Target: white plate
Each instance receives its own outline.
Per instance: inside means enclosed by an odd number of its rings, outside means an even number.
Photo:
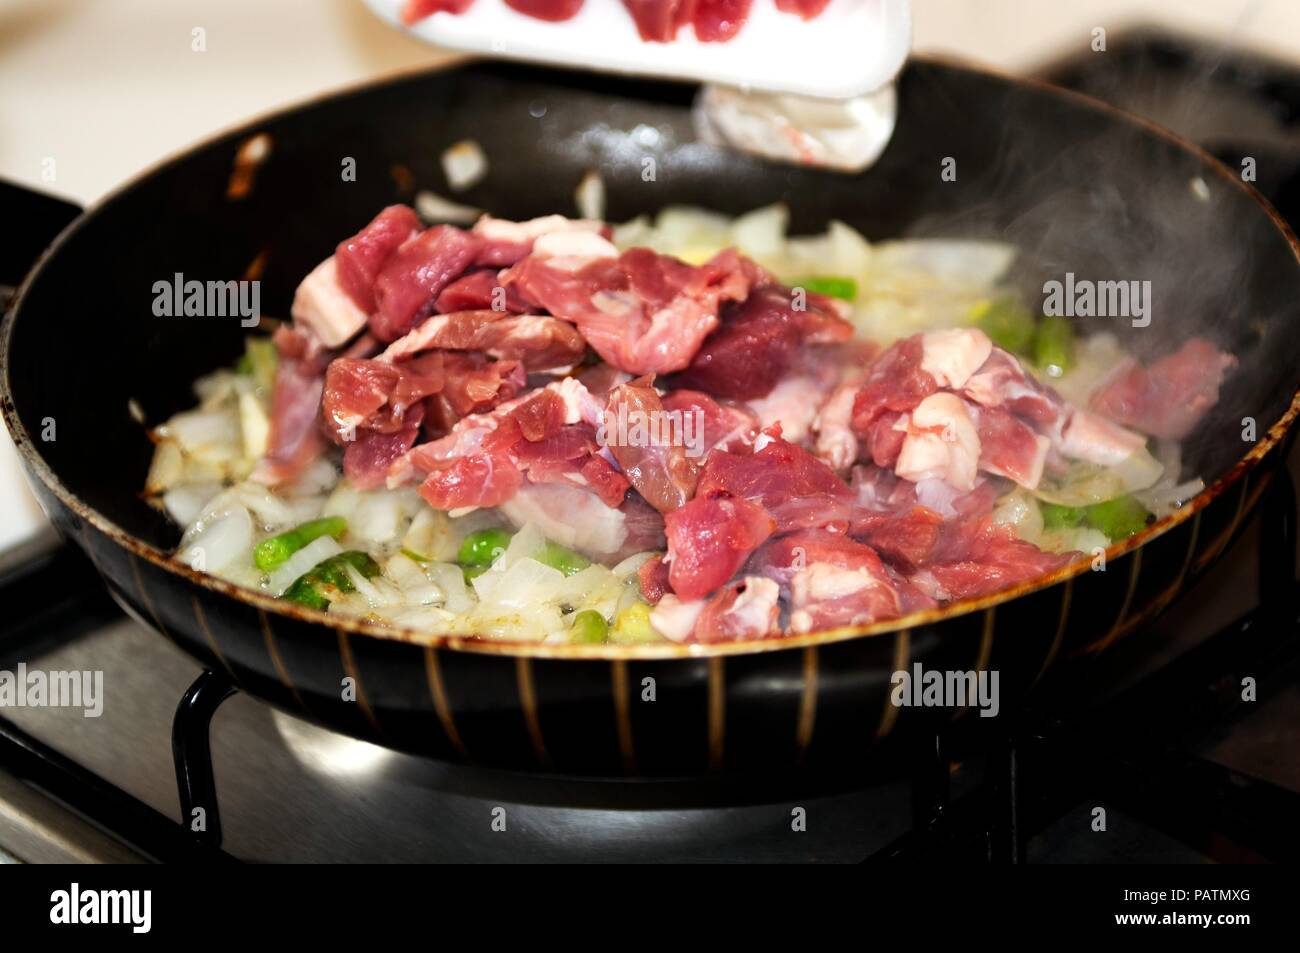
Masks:
[[[688,25],[672,43],[641,41],[632,18],[620,0],[589,0],[578,15],[566,22],[550,23],[517,13],[500,0],[477,0],[464,15],[437,13],[404,30],[425,41],[447,49],[582,68],[721,83],[740,87],[830,98],[848,98],[879,88],[891,80],[903,64],[911,42],[910,0],[832,0],[821,15],[809,21],[778,11],[773,0],[755,0],[750,17],[736,37],[721,43],[700,43]],[[381,17],[398,26],[402,0],[366,0],[367,5]]]

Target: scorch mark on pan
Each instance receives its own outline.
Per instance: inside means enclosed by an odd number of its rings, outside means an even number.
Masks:
[[[1041,679],[1057,656],[1063,643],[1071,607],[1074,578],[1069,576],[1061,586],[1061,603],[1056,630],[1043,663],[1033,681],[1035,685]]]
[[[803,686],[798,713],[796,729],[796,766],[802,762],[813,736],[818,696],[818,654],[816,646],[807,646],[803,652]]]
[[[425,662],[426,674],[435,711],[447,737],[456,752],[463,758],[468,760],[467,752],[455,724],[447,696],[436,649],[432,646],[425,646]]]
[[[180,645],[163,623],[150,598],[149,597],[140,572],[137,559],[134,554],[128,553],[128,561],[141,602],[157,630],[169,640],[176,644]]]
[[[719,771],[722,767],[725,750],[725,725],[726,688],[724,658],[716,657],[708,660],[708,768],[710,772]]]
[[[191,594],[191,605],[197,623],[214,656],[234,681],[235,676],[229,662],[221,650],[213,632],[210,627],[197,596]]]
[[[251,193],[259,166],[268,158],[272,150],[273,140],[269,133],[262,132],[253,135],[243,141],[238,148],[226,189],[226,199],[231,200],[242,200]]]
[[[625,773],[632,774],[637,772],[630,713],[630,690],[627,663],[623,660],[616,660],[611,663],[611,678],[616,720],[617,735],[621,761]]]
[[[978,674],[987,671],[991,657],[996,623],[996,607],[989,607],[984,611],[982,619],[980,641],[972,670]],[[971,710],[969,704],[964,707],[955,709],[950,720],[954,722],[963,717]]]
[[[379,738],[387,738],[379,723],[363,686],[358,667],[346,632],[340,629],[336,631],[338,642],[341,664],[346,675],[352,678],[356,693],[356,702],[368,722]]]
[[[1141,568],[1143,550],[1139,548],[1130,552],[1130,569],[1126,592],[1112,627],[1103,639],[1094,645],[1092,651],[1101,652],[1120,637],[1125,630],[1125,626],[1133,601]]]
[[[908,667],[910,658],[910,645],[911,629],[904,629],[895,634],[893,659],[891,672],[905,671]],[[886,737],[892,729],[898,716],[899,710],[892,700],[891,683],[886,685],[884,708],[874,736],[876,740]]]
[[[1251,474],[1247,473],[1241,478],[1239,500],[1233,517],[1226,531],[1207,546],[1205,552],[1196,563],[1194,572],[1199,573],[1212,563],[1228,544],[1236,530],[1244,509]]]
[[[265,611],[259,609],[259,621],[265,644],[273,666],[282,684],[290,694],[297,706],[305,713],[310,713],[295,685],[281,656],[272,630],[269,616]]]
[[[548,770],[552,769],[553,765],[543,738],[530,659],[520,656],[516,661],[516,680],[521,707],[528,734],[535,754],[541,767]]]
[[[1173,583],[1155,599],[1149,611],[1150,615],[1155,616],[1164,610],[1176,597],[1181,590],[1194,557],[1199,536],[1199,531],[1202,512],[1198,511],[1194,516],[1191,525],[1190,536],[1186,552],[1179,571]]]

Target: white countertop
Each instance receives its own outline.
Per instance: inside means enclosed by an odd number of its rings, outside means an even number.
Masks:
[[[317,93],[449,58],[381,24],[358,0],[0,0],[0,176],[86,204],[176,149],[258,113]],[[1086,52],[1095,26],[1114,33],[1133,23],[1166,23],[1300,62],[1300,3],[1287,0],[1084,0],[913,0],[914,48],[948,53],[1013,71],[1028,69],[1075,48]],[[0,438],[0,549],[33,532],[42,518],[22,485],[7,436]],[[205,52],[192,50],[195,29],[204,30]],[[43,178],[53,158],[54,181]]]

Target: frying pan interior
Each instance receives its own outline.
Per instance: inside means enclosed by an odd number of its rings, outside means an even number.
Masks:
[[[297,281],[385,204],[411,200],[418,187],[449,195],[438,157],[449,144],[477,139],[492,164],[484,183],[456,199],[513,219],[573,210],[573,190],[587,169],[599,169],[608,186],[608,217],[619,221],[672,204],[699,205],[735,214],[778,200],[790,205],[794,231],[820,231],[833,219],[844,220],[874,240],[909,234],[992,237],[1013,240],[1025,251],[1015,277],[1034,296],[1048,277],[1152,281],[1152,319],[1146,328],[1115,318],[1094,318],[1083,330],[1112,330],[1139,354],[1162,354],[1193,332],[1206,333],[1241,359],[1219,406],[1190,445],[1190,465],[1210,482],[1243,456],[1242,417],[1255,417],[1261,435],[1290,403],[1296,377],[1292,355],[1300,273],[1286,239],[1250,195],[1196,155],[1124,118],[1044,89],[924,61],[911,64],[900,81],[900,126],[876,167],[857,176],[780,166],[697,144],[690,127],[690,87],[486,64],[406,78],[288,111],[196,148],[110,198],[69,233],[26,289],[12,333],[9,370],[15,409],[45,461],[74,494],[136,536],[165,551],[176,545],[177,529],[139,498],[152,447],[127,407],[136,400],[151,425],[192,404],[192,380],[235,359],[246,333],[238,318],[155,317],[152,308],[156,281],[239,279],[258,261],[263,314],[285,317]],[[257,132],[270,147],[243,196],[229,194],[236,152]]]

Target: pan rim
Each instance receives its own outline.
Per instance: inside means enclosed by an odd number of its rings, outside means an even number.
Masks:
[[[701,644],[667,642],[641,645],[579,645],[481,639],[473,636],[433,635],[409,627],[380,624],[300,607],[188,567],[168,553],[138,539],[73,494],[34,447],[30,434],[18,416],[12,396],[9,355],[13,330],[31,286],[62,246],[99,210],[116,201],[157,172],[233,135],[254,135],[260,126],[308,107],[396,84],[423,75],[480,66],[489,61],[476,58],[458,58],[432,68],[421,66],[323,92],[222,129],[150,165],[97,200],[59,234],[24,277],[7,310],[0,333],[0,410],[25,467],[68,509],[126,551],[189,583],[256,609],[321,629],[428,648],[521,658],[604,661],[710,658],[808,648],[899,632],[982,611],[1059,584],[1092,570],[1088,559],[1006,589],[868,625],[849,626],[753,641]],[[1300,240],[1266,198],[1202,148],[1151,121],[1074,90],[941,54],[912,54],[908,60],[979,74],[1069,100],[1163,139],[1195,157],[1204,166],[1254,200],[1286,242],[1300,268]],[[1258,441],[1222,476],[1181,507],[1130,538],[1109,546],[1104,553],[1107,565],[1191,519],[1247,475],[1281,442],[1300,413],[1300,385],[1298,381],[1288,406]],[[504,69],[549,72],[536,67],[487,63]],[[666,79],[652,82],[675,85]]]

